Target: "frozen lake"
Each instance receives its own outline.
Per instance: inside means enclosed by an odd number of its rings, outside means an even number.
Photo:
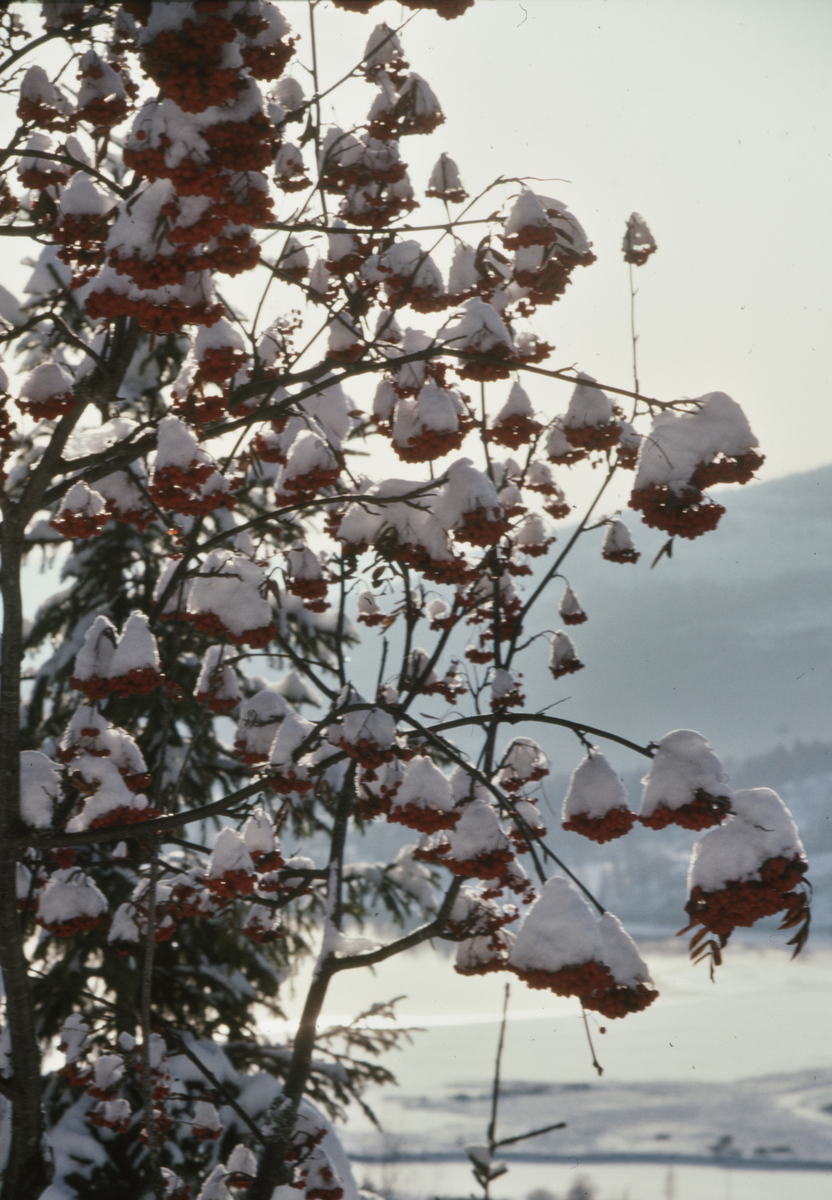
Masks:
[[[606,1035],[591,1017],[592,1037],[605,1075],[594,1072],[577,1002],[530,990],[514,980],[503,1064],[504,1089],[498,1137],[563,1120],[567,1128],[510,1148],[538,1161],[510,1161],[510,1172],[492,1186],[495,1200],[524,1200],[535,1188],[550,1192],[537,1200],[562,1200],[580,1175],[594,1182],[594,1200],[772,1200],[791,1188],[808,1200],[832,1195],[832,948],[820,940],[794,963],[774,933],[731,946],[713,985],[704,966],[691,966],[682,941],[640,941],[662,996],[647,1012],[606,1024]],[[336,1024],[375,1002],[405,996],[397,1007],[402,1024],[420,1028],[407,1048],[386,1058],[401,1086],[366,1095],[384,1127],[380,1135],[362,1114],[351,1113],[342,1137],[356,1160],[356,1177],[388,1197],[445,1198],[479,1195],[462,1154],[465,1144],[484,1140],[505,976],[463,979],[454,973],[451,960],[425,948],[374,969],[337,977],[325,1016]]]

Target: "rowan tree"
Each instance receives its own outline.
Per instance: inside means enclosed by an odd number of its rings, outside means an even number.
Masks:
[[[403,33],[366,17],[375,0],[333,0],[366,24],[366,50],[334,80],[319,78],[315,38],[326,36],[325,8],[311,2],[304,39],[269,0],[71,2],[43,4],[39,32],[26,5],[0,16],[3,92],[13,112],[0,175],[0,235],[33,250],[31,279],[19,299],[3,289],[2,596],[0,959],[5,985],[0,1086],[8,1146],[2,1197],[168,1197],[336,1200],[356,1192],[330,1121],[390,1073],[376,1058],[397,1040],[383,1005],[341,1030],[318,1027],[323,1003],[342,972],[376,964],[434,938],[457,943],[456,970],[465,976],[504,971],[613,1019],[645,1009],[658,995],[633,940],[568,867],[570,838],[607,842],[641,825],[707,831],[694,845],[686,909],[695,953],[716,963],[733,929],[780,912],[799,949],[808,928],[803,847],[783,802],[769,789],[735,792],[703,735],[678,729],[639,746],[564,709],[531,712],[523,695],[522,664],[548,646],[553,701],[582,660],[569,632],[550,628],[555,600],[566,628],[589,619],[563,568],[578,540],[595,539],[612,575],[640,557],[626,524],[599,507],[612,476],[634,470],[630,507],[671,538],[695,538],[716,527],[723,510],[706,489],[749,480],[763,459],[740,405],[723,393],[672,401],[548,364],[553,348],[537,330],[595,254],[576,215],[523,180],[502,178],[470,198],[456,162],[441,152],[429,180],[409,179],[407,139],[431,134],[445,120],[438,96],[407,60]],[[537,801],[550,765],[539,741],[551,727],[571,731],[579,758],[563,805],[563,833],[548,833]],[[316,963],[297,1034],[284,1045],[268,1035],[284,981],[311,955]],[[24,622],[20,570],[43,553],[63,582]],[[648,767],[638,815],[601,743],[642,753]],[[365,108],[342,128],[324,124],[323,98],[363,79]],[[382,826],[402,826],[390,861],[363,863],[345,851]],[[647,225],[634,213],[624,228],[623,259],[637,268],[657,249]],[[572,513],[565,478],[584,465],[595,469],[599,494],[584,513]],[[407,0],[423,21],[461,18],[473,0]],[[222,289],[245,274],[247,304],[232,303]],[[383,907],[399,936],[368,922]]]

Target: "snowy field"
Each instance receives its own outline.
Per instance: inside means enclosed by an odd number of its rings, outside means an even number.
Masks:
[[[832,1196],[832,1041],[827,1030],[832,1009],[832,943],[819,939],[801,959],[791,963],[780,934],[762,934],[731,947],[713,985],[704,967],[690,965],[681,941],[641,941],[662,996],[649,1011],[601,1027],[593,1016],[590,1026],[603,1077],[594,1072],[577,1003],[530,990],[514,981],[503,1067],[504,1090],[497,1136],[507,1137],[564,1119],[568,1128],[511,1148],[523,1155],[493,1187],[495,1200],[523,1200],[537,1188],[544,1191],[536,1200],[565,1198],[579,1176],[593,1181],[595,1200],[724,1200],[773,1200],[792,1188],[805,1200]],[[375,969],[337,978],[326,1017],[335,1024],[376,1001],[406,995],[398,1007],[402,1024],[421,1027],[408,1048],[387,1058],[401,1086],[367,1096],[383,1126],[382,1135],[361,1115],[352,1114],[343,1135],[356,1164],[356,1177],[386,1196],[445,1200],[479,1194],[461,1152],[466,1144],[483,1141],[489,1114],[490,1085],[505,978],[464,979],[454,974],[450,960],[425,949]]]
[[[531,1195],[536,1200],[578,1200],[573,1190],[578,1181],[586,1186],[579,1200],[781,1200],[790,1193],[802,1200],[828,1200],[832,1190],[832,1175],[815,1172],[758,1171],[709,1167],[651,1166],[629,1164],[576,1166],[512,1164],[510,1173],[493,1183],[491,1193],[493,1200],[523,1200]],[[465,1200],[482,1192],[474,1187],[470,1170],[464,1164],[437,1164],[366,1166],[357,1163],[355,1173],[360,1185],[377,1189],[384,1196],[423,1200]]]

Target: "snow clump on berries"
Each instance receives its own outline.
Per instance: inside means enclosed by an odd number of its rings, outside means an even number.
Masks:
[[[660,829],[672,823],[696,830],[719,824],[731,808],[732,795],[722,763],[704,736],[694,730],[675,730],[659,739],[652,765],[644,778],[639,820],[654,829]]]
[[[637,819],[627,806],[627,791],[605,756],[594,749],[573,771],[562,809],[563,829],[573,831],[602,844],[628,833]]]

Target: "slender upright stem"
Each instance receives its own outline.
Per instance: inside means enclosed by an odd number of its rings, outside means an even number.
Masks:
[[[636,331],[635,316],[635,298],[638,290],[634,288],[633,273],[633,264],[628,262],[629,274],[631,335],[633,364],[634,387],[635,393],[638,395],[640,391],[640,387],[638,375],[637,356],[637,347],[638,335]]]
[[[583,1021],[586,1035],[592,1058],[592,1065],[599,1076],[603,1076],[603,1068],[597,1059],[588,1022],[586,1010],[582,1004],[581,1008]]]
[[[510,994],[510,984],[506,982],[502,1017],[496,1056],[492,1092],[491,1117],[487,1135],[490,1149],[492,1154],[496,1144],[496,1134],[501,1077],[501,1067],[507,1020],[507,1016]]]
[[[315,21],[315,0],[310,0],[309,8],[310,39],[312,55],[312,71],[315,96],[314,98],[315,110],[314,140],[316,156],[316,162],[320,162],[321,142],[321,111]],[[325,220],[327,220],[327,200],[325,191],[319,180],[319,192],[321,207]]]
[[[151,849],[149,878],[146,896],[148,913],[145,951],[141,982],[141,1000],[140,1005],[142,1037],[141,1055],[142,1069],[142,1094],[152,1189],[156,1200],[165,1200],[166,1190],[162,1175],[158,1139],[154,1115],[150,1049],[152,988],[156,927],[156,904],[158,873],[158,845],[155,841]]]

